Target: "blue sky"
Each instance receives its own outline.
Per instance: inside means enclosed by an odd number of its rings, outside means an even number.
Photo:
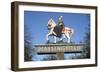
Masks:
[[[73,42],[77,43],[83,40],[84,36],[85,31],[86,33],[86,28],[87,26],[90,22],[90,15],[88,14],[71,13],[67,13],[53,12],[44,12],[30,11],[24,11],[24,23],[26,28],[24,30],[28,32],[33,38],[34,41],[32,41],[34,45],[35,44],[43,44],[47,41],[45,39],[47,32],[48,34],[47,24],[48,20],[52,17],[55,22],[57,23],[58,22],[58,18],[61,14],[63,17],[63,19],[65,26],[73,28],[75,32],[74,33],[72,39]]]

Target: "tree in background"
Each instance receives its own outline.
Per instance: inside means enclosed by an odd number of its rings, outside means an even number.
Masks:
[[[80,55],[73,56],[72,59],[79,59],[90,58],[90,24],[88,24],[88,27],[87,25],[86,30],[84,38],[81,42],[80,40],[80,43],[84,43],[85,45],[82,50],[82,54],[81,52]]]
[[[30,50],[27,48],[25,48],[24,53],[24,61],[32,61],[32,55],[30,54]]]
[[[83,50],[80,56],[78,57],[81,58],[90,58],[90,24],[88,24],[88,26],[86,28],[85,37],[84,35],[83,43],[85,43],[85,47],[84,45]]]
[[[84,51],[86,55],[86,58],[90,58],[90,25],[89,23],[85,34],[84,40],[85,38],[84,42],[86,45]]]
[[[33,57],[35,53],[35,48],[34,50],[32,42],[34,38],[33,37],[31,34],[31,33],[28,27],[24,26],[24,30],[25,28],[24,33],[24,61],[33,61],[32,58]]]

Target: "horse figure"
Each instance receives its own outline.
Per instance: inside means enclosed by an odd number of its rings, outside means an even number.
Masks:
[[[48,22],[47,26],[49,31],[49,32],[46,36],[46,40],[48,43],[49,39],[48,37],[52,35],[54,36],[54,43],[58,42],[56,40],[57,36],[58,37],[61,39],[59,40],[63,40],[63,38],[66,38],[68,39],[67,43],[70,43],[71,42],[71,38],[74,32],[75,31],[71,28],[62,26],[61,35],[61,36],[59,36],[58,35],[57,29],[58,31],[57,26],[53,19],[51,18]],[[62,38],[62,35],[64,35],[63,36]]]

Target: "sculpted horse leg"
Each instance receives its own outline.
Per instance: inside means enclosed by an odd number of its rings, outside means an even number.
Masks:
[[[66,37],[65,33],[62,33],[62,35],[60,39],[60,41],[63,41],[64,37],[65,39]]]
[[[46,35],[46,42],[48,43],[49,42],[49,38],[48,37],[53,34],[50,33]],[[54,36],[54,43],[56,43],[56,36]]]
[[[51,29],[50,31],[46,36],[46,41],[48,44],[49,40],[49,36],[52,34]]]
[[[49,41],[48,36],[49,38],[49,34],[47,34],[46,36],[46,40],[47,44]]]
[[[65,34],[68,40],[67,43],[70,43],[71,42],[71,38],[74,31],[73,30],[73,29],[68,30],[70,29],[66,29]]]
[[[73,34],[73,28],[70,33],[69,31],[68,34],[67,38],[68,36],[68,43],[71,43],[71,38]]]
[[[64,39],[61,37],[60,40],[61,41]]]
[[[71,39],[70,38],[72,37],[69,37],[68,33],[65,33],[65,35],[67,38],[67,43],[70,43]]]
[[[56,35],[57,35],[53,30],[52,34],[54,35],[54,43],[56,43]]]
[[[60,42],[61,40],[62,42],[65,37],[65,34],[64,36],[63,32],[60,38]]]
[[[66,38],[65,34],[62,34],[64,39],[65,38]]]
[[[56,43],[56,36],[54,36],[54,43]]]
[[[68,37],[68,43],[72,42],[71,41],[71,37]]]
[[[51,35],[54,35],[54,43],[56,43],[56,34],[53,30],[52,28],[50,31],[46,36],[46,41],[49,42],[49,38],[47,38]]]

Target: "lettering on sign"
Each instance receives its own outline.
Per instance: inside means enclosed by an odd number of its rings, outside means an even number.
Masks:
[[[74,44],[70,45],[58,44],[50,44],[48,45],[35,45],[35,46],[37,53],[51,53],[64,52],[64,53],[69,52],[81,52],[83,47],[84,47],[84,44]]]

